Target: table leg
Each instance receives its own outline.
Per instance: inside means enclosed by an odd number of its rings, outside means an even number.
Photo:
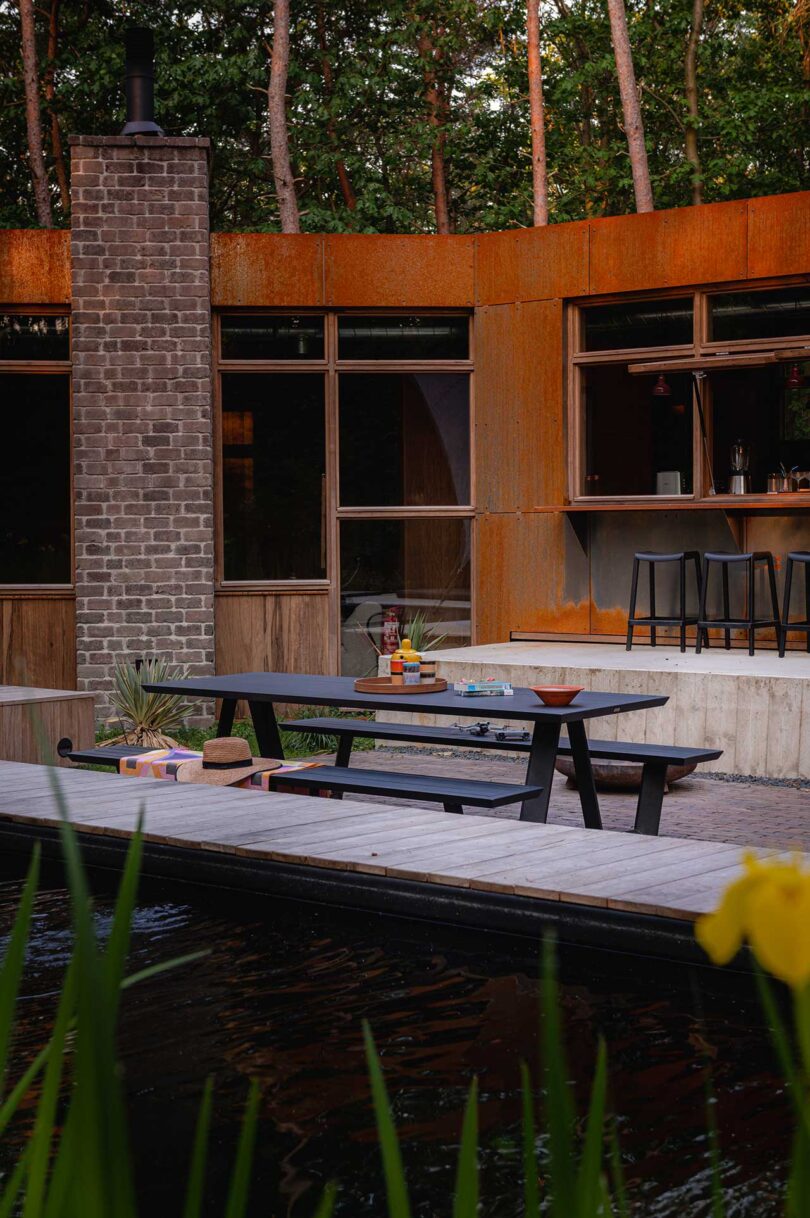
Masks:
[[[541,823],[545,823],[547,819],[550,794],[559,742],[560,732],[560,724],[536,722],[533,733],[525,784],[542,786],[543,790],[540,795],[522,802],[520,820]]]
[[[272,703],[264,701],[248,702],[257,740],[260,756],[268,758],[284,760],[284,753],[274,709]]]
[[[218,724],[218,737],[224,737],[230,736],[232,732],[237,703],[236,699],[224,699],[221,701],[220,714]]]
[[[568,734],[584,822],[586,827],[594,829],[602,829],[602,824],[597,794],[594,782],[586,732],[582,721],[574,721],[568,724]]]

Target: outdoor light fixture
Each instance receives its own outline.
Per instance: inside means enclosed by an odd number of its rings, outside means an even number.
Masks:
[[[667,397],[671,395],[672,391],[668,383],[664,374],[663,373],[659,375],[656,383],[652,390],[652,395],[656,397]]]
[[[154,122],[154,42],[152,30],[142,27],[130,27],[125,34],[126,62],[125,91],[126,95],[126,122],[122,130],[122,135],[139,135],[162,136],[165,132]]]
[[[798,389],[803,387],[805,382],[798,363],[793,363],[789,369],[785,384],[787,389]]]

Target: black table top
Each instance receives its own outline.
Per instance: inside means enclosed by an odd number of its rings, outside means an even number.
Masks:
[[[143,688],[150,692],[169,692],[197,698],[204,697],[298,704],[329,705],[349,708],[442,714],[482,719],[488,718],[554,722],[563,723],[661,706],[669,699],[664,695],[644,695],[586,691],[579,694],[569,706],[556,708],[544,706],[529,689],[516,687],[513,696],[464,697],[451,692],[400,695],[359,693],[354,690],[354,678],[269,672],[251,672],[144,684]]]

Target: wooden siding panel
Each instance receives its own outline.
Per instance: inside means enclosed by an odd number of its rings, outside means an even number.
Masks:
[[[477,519],[476,564],[476,643],[507,642],[511,630],[587,633],[589,628],[588,560],[571,526],[564,514],[486,514]]]
[[[70,274],[70,233],[65,230],[32,230],[0,230],[0,304],[12,305],[35,304],[69,304],[71,299]]]
[[[477,508],[487,512],[501,512],[563,502],[565,483],[565,455],[563,409],[563,310],[561,300],[486,306],[475,313],[475,464]]]
[[[338,235],[326,237],[325,272],[327,304],[338,307],[447,308],[472,307],[474,300],[474,270],[475,238],[461,236]]]
[[[216,672],[221,673],[244,671],[271,671],[329,673],[328,648],[329,638],[328,615],[328,596],[320,594],[269,593],[217,594],[215,601]]]
[[[733,202],[590,221],[590,294],[608,294],[745,278],[747,273],[747,203]]]
[[[0,595],[0,684],[36,686],[43,688],[71,690],[76,688],[76,645],[75,600],[71,594],[63,597],[5,596]]]
[[[810,272],[810,192],[750,200],[748,204],[749,225],[748,242],[748,276],[754,278],[781,275],[803,274]]]
[[[213,307],[318,307],[323,305],[323,238],[317,235],[301,234],[234,234],[214,233],[211,238],[211,283],[212,303]]]
[[[478,304],[497,304],[518,301],[586,295],[589,289],[588,257],[589,241],[589,226],[587,222],[575,222],[545,227],[485,234],[477,238],[476,300]]]

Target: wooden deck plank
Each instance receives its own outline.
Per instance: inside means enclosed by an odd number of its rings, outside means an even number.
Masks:
[[[341,871],[517,895],[521,897],[656,915],[688,921],[716,905],[725,886],[740,873],[741,848],[723,843],[650,837],[556,825],[539,825],[483,815],[452,816],[440,811],[347,799],[339,801],[304,796],[174,784],[154,779],[129,780],[114,774],[60,768],[57,775],[75,827],[86,833],[129,838],[144,804],[146,842],[173,844],[206,852]],[[59,822],[59,812],[48,767],[0,762],[0,818],[34,826]]]

